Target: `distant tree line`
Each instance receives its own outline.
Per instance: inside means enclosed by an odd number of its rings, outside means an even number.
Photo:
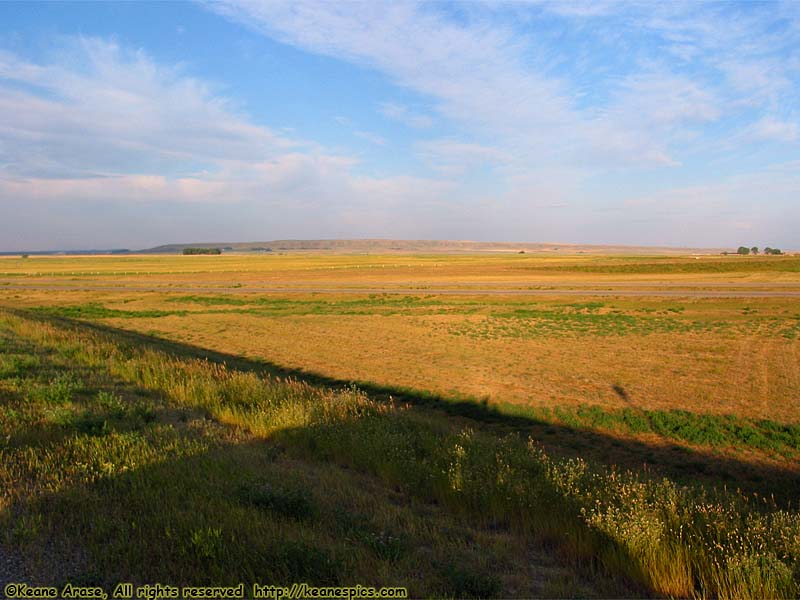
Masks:
[[[758,255],[760,252],[759,248],[756,246],[749,248],[744,246],[740,246],[737,250],[736,254],[741,255]],[[761,253],[768,255],[780,255],[784,253],[781,250],[777,248],[765,247]],[[723,254],[729,254],[727,251]]]
[[[188,247],[183,249],[183,255],[218,255],[222,253],[221,249],[217,248]]]

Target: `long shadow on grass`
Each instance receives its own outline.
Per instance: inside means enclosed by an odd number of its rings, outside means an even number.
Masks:
[[[549,453],[570,457],[579,456],[611,466],[641,470],[667,476],[680,483],[698,482],[773,498],[779,506],[790,507],[796,505],[800,492],[800,468],[772,463],[757,462],[686,447],[655,436],[653,442],[634,440],[591,429],[543,420],[516,407],[511,411],[476,398],[444,396],[429,392],[360,381],[347,381],[300,369],[288,368],[266,360],[247,358],[93,322],[36,314],[25,311],[10,311],[26,318],[100,332],[125,343],[153,348],[181,358],[197,358],[224,364],[234,369],[292,378],[309,384],[337,389],[355,385],[376,400],[404,403],[427,410],[440,411],[452,417],[475,423],[499,433],[520,432],[541,442]]]
[[[249,598],[251,583],[287,585],[300,581],[319,586],[344,585],[407,586],[413,597],[509,597],[509,591],[497,575],[522,568],[530,576],[529,565],[479,550],[474,537],[481,532],[493,535],[481,515],[465,512],[456,518],[433,489],[402,486],[399,492],[384,484],[367,469],[362,473],[333,466],[326,460],[305,463],[285,456],[282,446],[263,441],[215,444],[208,450],[116,472],[87,485],[76,485],[59,492],[26,498],[8,511],[0,511],[0,542],[25,562],[25,570],[14,574],[0,569],[0,585],[9,576],[37,585],[101,585],[110,595],[116,583],[233,586],[243,582]],[[512,528],[523,544],[552,544],[586,579],[559,579],[555,560],[541,551],[542,573],[534,573],[536,585],[547,584],[550,577],[561,594],[572,598],[590,588],[604,596],[648,596],[647,588],[626,579],[614,583],[599,568],[597,553],[602,552],[627,565],[627,573],[639,582],[646,581],[640,566],[614,540],[591,530],[561,504],[563,510],[550,512],[561,534],[548,539]],[[288,444],[332,432],[296,430],[284,430],[279,437]],[[358,422],[338,426],[336,433],[356,437],[360,431]],[[535,588],[515,591],[518,596],[538,592]],[[415,520],[419,523],[410,534],[404,529]],[[545,493],[557,498],[558,491],[551,489]],[[502,524],[511,532],[511,523]]]

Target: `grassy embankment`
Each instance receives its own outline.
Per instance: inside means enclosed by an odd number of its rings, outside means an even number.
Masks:
[[[489,553],[462,546],[447,523],[460,518],[480,532],[512,529],[515,538],[554,548],[561,561],[592,572],[624,576],[634,589],[675,596],[794,597],[800,592],[800,516],[756,497],[704,489],[602,468],[579,460],[561,461],[549,457],[535,442],[514,434],[499,436],[475,423],[457,422],[425,409],[377,401],[356,390],[333,390],[237,370],[128,343],[80,326],[58,325],[18,316],[4,316],[2,482],[7,543],[30,546],[66,530],[84,538],[86,560],[97,572],[165,580],[204,577],[219,581],[236,574],[331,582],[354,576],[394,583],[413,573],[421,581],[418,593],[467,595],[526,594],[495,575],[497,567],[480,558],[506,556],[495,546]],[[88,398],[84,390],[95,376],[125,383],[124,396],[104,389]],[[378,523],[360,520],[334,503],[372,503]],[[350,489],[364,477],[381,482],[374,496],[359,496]],[[779,440],[793,433],[756,424],[765,438]],[[408,510],[392,505],[392,488],[411,499]],[[332,499],[309,486],[310,482],[337,490]],[[312,466],[300,476],[290,468],[293,460]],[[349,467],[344,484],[328,469]],[[397,519],[405,519],[411,533],[398,535]],[[429,548],[434,560],[418,554],[420,545]],[[249,466],[243,471],[231,469],[233,462]],[[126,504],[110,503],[125,496]]]
[[[76,329],[67,329],[4,314],[0,316],[0,576],[58,587],[65,581],[111,586],[120,581],[198,585],[249,582],[281,584],[304,581],[320,585],[407,585],[413,597],[559,596],[621,593],[619,586],[584,583],[513,531],[484,525],[482,518],[469,521],[375,478],[314,457],[305,460],[292,444],[268,433],[299,426],[326,413],[337,422],[376,408],[355,392],[337,393],[294,382],[264,379],[200,361],[186,361]]]

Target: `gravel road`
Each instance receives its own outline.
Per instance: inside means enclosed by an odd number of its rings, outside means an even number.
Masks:
[[[119,291],[138,292],[232,294],[376,294],[474,296],[484,295],[547,296],[648,297],[719,298],[800,298],[800,290],[709,289],[695,289],[703,284],[693,284],[691,288],[679,289],[679,285],[669,289],[619,289],[600,283],[604,289],[586,287],[572,288],[523,289],[517,288],[471,288],[467,289],[441,288],[392,288],[370,287],[349,288],[345,287],[240,287],[236,288],[169,285],[160,287],[120,285],[62,284],[23,284],[3,285],[0,290],[5,292],[30,290],[49,291]]]

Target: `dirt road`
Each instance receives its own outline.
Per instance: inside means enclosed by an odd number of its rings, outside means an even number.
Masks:
[[[695,282],[689,288],[673,285],[667,290],[655,285],[652,289],[618,289],[613,285],[600,283],[578,287],[498,288],[435,288],[422,286],[402,288],[372,287],[318,287],[282,286],[260,287],[256,286],[228,287],[217,287],[186,285],[145,286],[122,283],[115,285],[108,283],[99,285],[70,282],[61,284],[36,284],[14,283],[0,286],[0,292],[10,292],[31,290],[46,291],[124,291],[195,294],[373,294],[418,295],[482,296],[488,295],[541,296],[646,297],[727,298],[763,298],[800,297],[800,290],[789,289],[775,290],[740,289],[720,289],[719,283],[712,289],[700,289],[704,284]],[[651,284],[642,284],[641,288],[649,288]],[[732,283],[731,288],[738,287]]]

